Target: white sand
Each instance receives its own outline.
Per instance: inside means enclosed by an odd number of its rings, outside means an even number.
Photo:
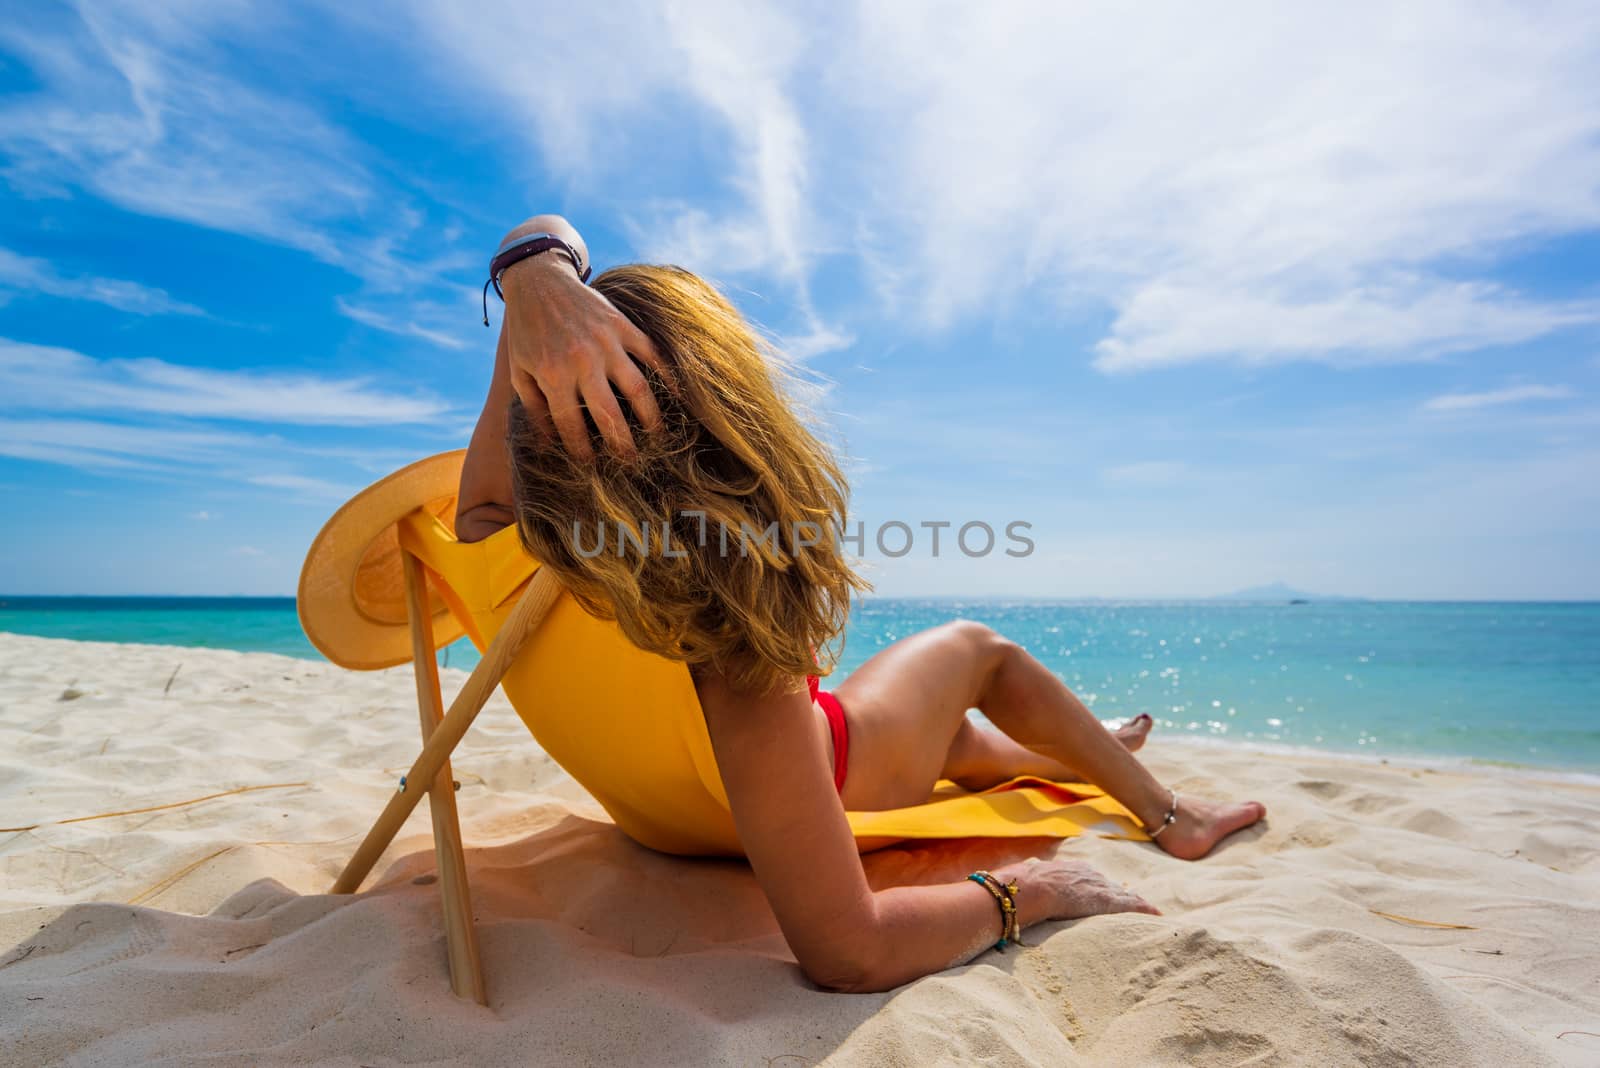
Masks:
[[[1058,846],[1137,888],[1167,912],[1036,926],[1031,949],[995,954],[883,995],[838,996],[811,988],[797,968],[750,873],[741,863],[668,858],[632,845],[535,745],[499,697],[459,750],[456,771],[492,1007],[460,1002],[449,993],[426,812],[420,808],[359,896],[324,893],[419,747],[409,668],[368,676],[272,655],[0,637],[0,826],[38,826],[0,834],[0,1064],[729,1064],[788,1068],[807,1064],[1458,1065],[1600,1064],[1600,1032],[1600,788],[1527,773],[1436,771],[1153,740],[1146,756],[1180,790],[1263,799],[1271,819],[1195,865],[1174,861],[1149,846],[1095,839]],[[867,858],[874,884],[947,878],[1057,844],[1035,840],[893,849]],[[269,787],[178,807],[74,823],[70,818],[160,805],[247,786]],[[1383,919],[1372,909],[1471,928],[1431,928]],[[447,699],[464,675],[447,672]]]

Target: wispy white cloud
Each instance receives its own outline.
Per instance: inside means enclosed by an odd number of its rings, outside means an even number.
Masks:
[[[864,139],[878,192],[869,209],[907,240],[915,266],[904,282],[935,323],[984,307],[1017,285],[1055,296],[1064,307],[1109,305],[1114,320],[1096,355],[1103,369],[1140,369],[1201,360],[1395,359],[1523,339],[1600,316],[1600,305],[1546,303],[1496,286],[1447,278],[1433,266],[1449,259],[1454,275],[1479,269],[1508,244],[1595,226],[1600,209],[1600,12],[1586,4],[1480,6],[1347,4],[1334,11],[1272,5],[1097,7],[1069,5],[945,6],[938,12],[905,3],[873,5],[863,14],[855,49],[840,60],[878,138]]]
[[[1518,296],[1492,284],[1415,279],[1392,285],[1377,284],[1304,296],[1287,295],[1276,280],[1261,277],[1253,286],[1195,279],[1165,278],[1143,284],[1123,301],[1110,336],[1096,344],[1094,365],[1102,371],[1118,373],[1213,360],[1258,364],[1311,359],[1343,365],[1425,361],[1450,353],[1523,342],[1570,326],[1600,323],[1600,302],[1541,301]]]
[[[206,313],[197,306],[176,300],[164,290],[130,281],[89,275],[70,276],[62,273],[46,260],[21,255],[0,247],[0,290],[9,289],[101,304],[140,316],[167,314],[201,316]]]
[[[315,500],[344,500],[354,495],[358,487],[347,486],[319,478],[289,474],[270,474],[249,477],[248,482],[253,485],[289,491],[297,495]]]
[[[798,287],[800,298],[809,305],[808,274],[816,248],[805,231],[812,218],[807,198],[810,143],[788,85],[808,35],[798,22],[773,7],[731,3],[688,5],[668,9],[669,23],[690,91],[725,123],[731,138],[736,169],[732,178],[749,212],[743,219],[737,215],[707,226],[703,214],[685,205],[677,209],[678,222],[664,226],[658,248],[697,233],[706,247],[706,262],[736,261],[729,268],[764,268]]]
[[[329,33],[339,14],[253,2],[151,4],[109,0],[41,10],[0,27],[0,47],[26,63],[35,84],[0,101],[0,177],[25,198],[61,198],[83,190],[127,211],[188,223],[299,250],[360,280],[359,307],[371,320],[401,324],[396,332],[455,348],[463,343],[414,313],[418,307],[459,297],[462,287],[447,277],[469,265],[454,245],[461,231],[436,217],[452,214],[418,195],[387,162],[302,92],[250,76],[237,58],[241,51],[260,56],[263,66],[283,59],[272,51],[309,23]],[[197,314],[198,310],[152,289],[111,279],[78,279],[69,294],[47,278],[34,288],[92,299],[131,311]]]
[[[233,76],[216,39],[242,17],[269,20],[271,14],[248,5],[184,5],[182,12],[161,6],[110,3],[81,6],[52,20],[48,31],[11,26],[7,41],[25,56],[43,84],[40,92],[15,94],[0,112],[0,141],[12,159],[6,177],[38,194],[79,186],[127,209],[287,244],[334,262],[344,254],[322,225],[360,210],[371,196],[372,182],[360,163],[362,148],[309,108],[260,90]]]
[[[78,419],[0,418],[0,454],[16,458],[63,464],[92,470],[109,469],[168,469],[175,466],[201,464],[219,465],[237,457],[242,451],[262,448],[262,439],[253,436],[198,429],[142,426]]]
[[[71,350],[0,339],[0,391],[13,408],[60,412],[94,410],[172,415],[264,423],[349,426],[430,423],[449,413],[447,404],[427,396],[401,394],[375,387],[366,379],[334,379],[311,375],[258,371],[233,371],[181,366],[156,359],[97,359]]]
[[[826,353],[847,348],[855,343],[855,336],[851,333],[830,325],[812,314],[806,333],[783,333],[776,338],[776,343],[785,354],[796,361],[806,361]]]
[[[417,38],[443,47],[453,63],[434,66],[468,96],[487,90],[506,102],[550,168],[570,182],[589,181],[596,170],[615,175],[647,173],[662,134],[662,110],[687,107],[686,129],[707,128],[726,141],[727,175],[714,198],[700,188],[677,195],[660,192],[660,184],[643,184],[639,201],[620,204],[621,221],[643,257],[691,265],[704,272],[759,273],[783,282],[808,327],[793,351],[813,355],[851,343],[847,331],[823,322],[811,295],[814,261],[838,232],[818,224],[812,196],[813,161],[820,158],[793,88],[812,54],[815,19],[799,20],[776,4],[709,2],[691,4],[636,3],[536,8],[511,3],[470,8],[439,1],[413,5],[425,31]],[[526,41],[541,40],[544,57],[536,67],[526,64]]]
[[[1438,412],[1455,412],[1517,404],[1531,401],[1568,399],[1576,395],[1570,387],[1555,385],[1528,384],[1487,391],[1447,393],[1430,398],[1422,406],[1424,410]]]
[[[357,461],[363,454],[357,451],[297,444],[271,434],[236,433],[182,425],[155,426],[95,419],[45,418],[0,418],[0,456],[65,466],[93,474],[192,484],[200,478],[207,487],[247,485],[295,500],[318,504],[347,500],[366,480],[415,460],[425,449],[401,454],[394,461],[369,471]],[[359,469],[353,484],[282,470],[290,464],[305,465],[319,471]],[[212,508],[183,513],[188,520],[204,524],[224,518]]]
[[[461,338],[436,329],[427,328],[413,321],[399,320],[372,309],[356,306],[342,299],[336,300],[336,305],[341,314],[357,322],[374,329],[399,336],[416,337],[444,347],[459,350],[466,348],[468,343]]]

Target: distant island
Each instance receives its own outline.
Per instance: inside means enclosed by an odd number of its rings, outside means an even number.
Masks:
[[[1214,601],[1300,603],[1361,600],[1359,598],[1311,593],[1295,589],[1282,582],[1275,582],[1214,596],[1207,599]]]

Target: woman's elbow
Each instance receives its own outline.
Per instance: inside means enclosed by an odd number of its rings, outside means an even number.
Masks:
[[[802,971],[815,986],[827,992],[857,994],[878,992],[887,988],[876,984],[870,970],[858,967],[819,967],[802,965]]]
[[[884,974],[882,954],[870,950],[864,940],[852,948],[858,952],[843,952],[827,955],[821,959],[807,959],[800,962],[803,973],[817,987],[830,992],[859,994],[882,992],[900,985]]]
[[[455,520],[455,529],[458,540],[462,542],[474,542],[482,540],[516,521],[515,513],[509,506],[492,502],[486,502],[458,511]]]

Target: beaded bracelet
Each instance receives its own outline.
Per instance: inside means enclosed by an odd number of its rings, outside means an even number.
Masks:
[[[1014,897],[1021,891],[1015,880],[1005,885],[988,871],[979,870],[967,875],[968,879],[985,887],[995,899],[1000,910],[1002,921],[1002,936],[994,948],[1002,952],[1008,943],[1025,946],[1020,937],[1020,926]]]

